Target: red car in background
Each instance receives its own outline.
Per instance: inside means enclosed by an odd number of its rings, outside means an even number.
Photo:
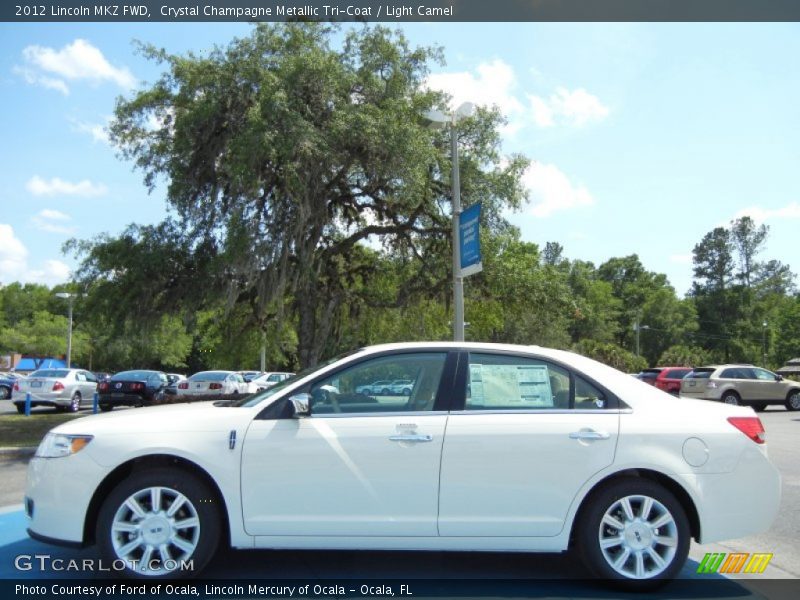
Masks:
[[[686,375],[692,371],[692,367],[657,367],[642,370],[639,374],[639,379],[671,394],[679,395],[682,380]]]

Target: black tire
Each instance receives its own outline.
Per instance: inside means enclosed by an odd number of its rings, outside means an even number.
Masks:
[[[15,404],[16,409],[19,414],[24,414],[25,412],[25,408],[24,404]]]
[[[101,555],[111,564],[126,564],[124,575],[148,579],[183,578],[198,574],[213,557],[220,542],[222,527],[222,509],[216,497],[205,483],[193,474],[179,469],[157,468],[134,473],[115,487],[103,504],[98,515],[96,537]],[[112,526],[115,521],[139,527],[139,532],[115,531]],[[135,518],[128,503],[132,499],[137,502],[145,516]],[[176,568],[169,570],[168,561],[191,563],[191,569]],[[153,511],[153,489],[158,489],[159,509]],[[189,519],[196,520],[194,524],[176,528],[176,524]],[[165,558],[157,548],[166,545],[169,558]],[[147,558],[148,548],[151,552],[148,564],[142,564]]]
[[[741,405],[741,399],[737,393],[732,391],[729,391],[724,393],[721,399],[721,402],[732,405]]]
[[[98,403],[99,410],[103,412],[109,412],[113,410],[114,406],[110,404],[104,404],[100,403],[99,405]]]
[[[66,411],[74,413],[80,411],[81,396],[80,392],[75,391],[70,399],[70,403],[65,409]]]
[[[756,402],[752,404],[753,409],[757,412],[761,412],[765,411],[768,405],[766,402]]]
[[[382,390],[382,394],[383,396],[387,396],[392,395],[391,390],[387,389],[389,388],[385,388]]]
[[[10,387],[0,386],[0,400],[4,400],[7,399],[11,397],[11,391]]]
[[[785,406],[787,410],[791,411],[795,411],[800,410],[800,390],[791,390],[786,399]]]
[[[406,396],[410,396],[411,394],[411,389],[409,388],[404,388],[402,392],[403,395]]]
[[[631,591],[643,591],[655,589],[673,578],[685,564],[690,544],[690,527],[684,510],[674,495],[657,483],[644,479],[631,477],[617,480],[591,494],[585,501],[576,524],[577,528],[576,537],[580,554],[585,565],[597,578],[608,581],[615,587]],[[602,521],[608,512],[626,528],[622,532]],[[621,540],[620,544],[601,547],[601,539],[613,541],[617,537]],[[669,521],[654,528],[647,522],[660,520],[667,517]],[[626,502],[635,519],[625,518],[623,508]],[[656,536],[670,539],[672,545],[658,543]],[[652,557],[657,554],[664,565],[659,565]],[[623,561],[615,567],[610,561]],[[641,577],[637,576],[637,568],[641,568]]]

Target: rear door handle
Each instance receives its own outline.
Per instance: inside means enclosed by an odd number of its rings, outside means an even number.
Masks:
[[[389,437],[389,441],[400,442],[430,442],[433,440],[433,436],[429,435],[419,434],[402,434],[398,435],[394,435]]]
[[[604,440],[610,438],[610,434],[604,431],[586,430],[579,430],[581,431],[572,432],[568,435],[571,439],[588,440]]]

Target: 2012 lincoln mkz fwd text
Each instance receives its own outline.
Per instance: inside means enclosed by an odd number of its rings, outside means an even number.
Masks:
[[[199,572],[223,543],[236,548],[561,552],[575,547],[593,574],[630,588],[651,588],[675,576],[685,562],[691,537],[704,544],[768,530],[780,503],[780,476],[768,459],[763,426],[751,408],[674,397],[607,366],[570,352],[527,346],[443,342],[394,344],[361,349],[305,372],[240,402],[224,401],[150,407],[81,418],[54,428],[43,440],[29,466],[26,502],[31,537],[55,543],[97,544],[104,559],[123,565],[127,575],[146,577],[175,577]],[[374,381],[406,381],[411,393],[384,395]]]

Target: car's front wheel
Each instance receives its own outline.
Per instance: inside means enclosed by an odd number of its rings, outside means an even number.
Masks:
[[[140,577],[185,577],[201,571],[213,556],[219,544],[221,528],[221,513],[215,496],[204,482],[190,473],[175,469],[160,468],[137,473],[120,483],[107,498],[99,513],[97,535],[99,549],[110,564],[125,564],[125,574]]]
[[[611,581],[629,590],[644,590],[653,589],[674,577],[685,563],[690,543],[690,532],[687,518],[684,510],[673,494],[655,482],[637,478],[627,478],[616,481],[588,498],[578,523],[577,539],[582,557],[588,569],[597,577]]]
[[[786,410],[795,411],[800,410],[800,390],[792,390],[787,397],[785,404]]]

